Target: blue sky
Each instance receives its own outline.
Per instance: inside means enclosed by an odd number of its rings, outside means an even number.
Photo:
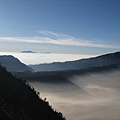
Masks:
[[[0,0],[0,52],[19,52],[25,50],[31,50],[37,52],[50,52],[55,53],[88,54],[101,54],[119,51],[120,47],[120,13],[119,15],[120,7],[120,0]]]

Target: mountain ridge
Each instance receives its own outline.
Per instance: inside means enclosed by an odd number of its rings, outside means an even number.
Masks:
[[[117,52],[113,53],[106,54],[99,56],[85,59],[81,59],[73,61],[60,62],[56,62],[44,64],[33,65],[29,65],[29,67],[33,68],[36,71],[53,71],[66,70],[79,69],[93,67],[99,67],[106,66],[114,64],[120,63],[120,52]]]
[[[9,71],[34,71],[34,70],[25,64],[23,63],[18,59],[11,55],[3,55],[1,56],[0,57],[0,62],[3,67],[7,67],[5,68]]]

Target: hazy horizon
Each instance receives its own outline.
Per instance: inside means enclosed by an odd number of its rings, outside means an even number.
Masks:
[[[71,61],[81,59],[93,57],[94,57],[98,55],[91,55],[75,54],[63,54],[57,53],[59,54],[55,53],[28,53],[12,52],[0,52],[0,55],[11,55],[17,58],[23,63],[28,64],[26,65],[34,64],[49,63],[56,62],[60,62]]]

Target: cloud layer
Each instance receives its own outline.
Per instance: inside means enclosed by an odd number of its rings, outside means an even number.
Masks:
[[[90,40],[78,39],[76,38],[65,34],[57,33],[49,31],[37,31],[41,36],[45,36],[43,37],[38,36],[28,37],[0,37],[0,41],[7,42],[19,42],[34,43],[41,43],[54,44],[58,45],[73,46],[81,46],[92,47],[107,48],[120,48],[120,46],[113,45],[107,44],[103,44],[95,43],[95,42]]]

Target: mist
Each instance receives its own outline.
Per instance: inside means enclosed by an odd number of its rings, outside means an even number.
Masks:
[[[52,53],[27,53],[11,52],[0,52],[0,55],[12,55],[17,58],[19,58],[20,61],[28,65],[31,64],[36,64],[47,63],[58,62],[62,62],[75,60],[79,59],[93,57],[97,55],[78,54],[68,54]]]
[[[68,120],[120,120],[120,71],[108,71],[110,72],[93,73],[77,76],[79,75],[68,76],[70,77],[66,79],[69,80],[65,83],[63,82],[55,83],[33,82],[29,83],[38,91],[40,91],[40,97],[45,98],[48,100],[50,105],[58,111],[61,111],[66,118]]]

